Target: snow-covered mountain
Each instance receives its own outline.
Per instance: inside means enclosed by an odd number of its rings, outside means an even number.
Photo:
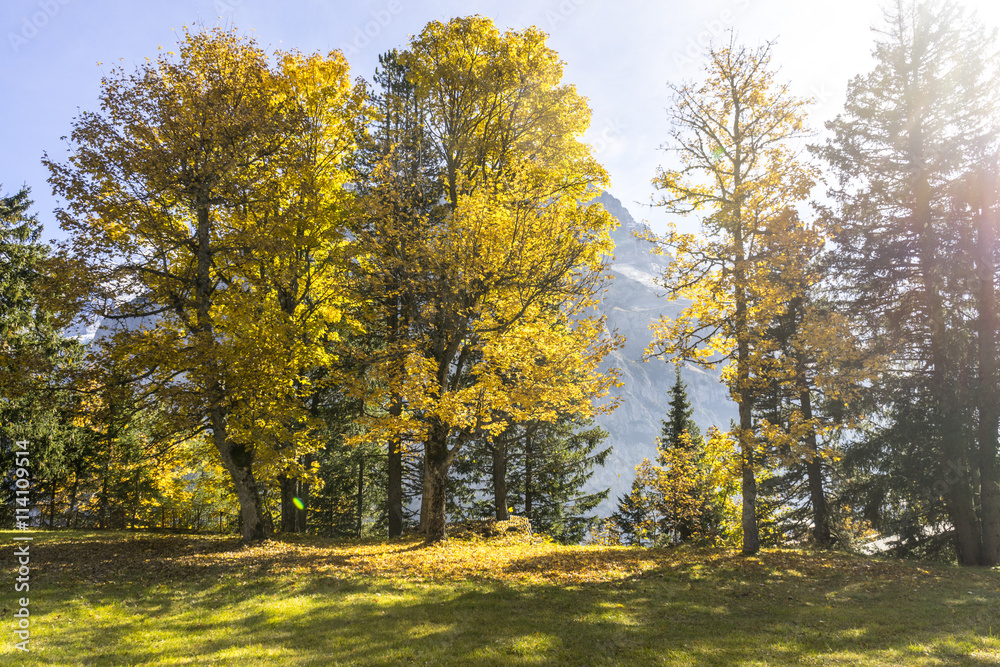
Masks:
[[[598,200],[621,224],[613,234],[616,245],[612,267],[613,279],[604,292],[603,311],[609,327],[625,337],[625,345],[608,359],[608,365],[620,368],[620,379],[624,384],[617,392],[621,398],[621,405],[611,413],[599,416],[596,422],[609,432],[608,444],[614,447],[605,468],[596,470],[589,486],[594,489],[612,488],[609,497],[597,510],[600,515],[607,516],[615,509],[618,496],[628,491],[634,476],[634,468],[646,457],[653,459],[656,453],[655,442],[668,408],[668,391],[674,380],[674,366],[662,360],[642,361],[645,349],[651,339],[650,324],[662,314],[677,314],[683,305],[660,296],[665,291],[653,282],[663,271],[669,258],[651,253],[652,245],[631,235],[642,228],[618,200],[605,192]],[[717,374],[685,366],[682,371],[697,422],[703,431],[713,424],[725,429],[737,415],[736,404],[731,401]]]

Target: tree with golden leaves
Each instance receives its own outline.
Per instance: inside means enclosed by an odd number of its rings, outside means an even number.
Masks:
[[[770,65],[771,44],[750,50],[731,41],[728,46],[709,50],[704,82],[673,87],[672,129],[667,148],[677,155],[677,166],[660,170],[653,183],[664,192],[660,205],[675,215],[700,214],[702,235],[681,233],[673,224],[664,236],[648,235],[661,250],[673,253],[673,260],[662,279],[671,296],[692,302],[674,319],[663,317],[654,324],[654,338],[647,353],[678,358],[707,367],[726,362],[723,376],[739,409],[739,422],[730,434],[738,444],[742,500],[743,553],[756,554],[760,545],[756,508],[757,488],[756,470],[762,459],[755,405],[768,384],[769,368],[774,362],[775,343],[767,334],[768,323],[791,301],[786,284],[776,278],[798,264],[793,244],[774,242],[774,236],[801,229],[792,207],[807,198],[818,171],[797,156],[793,143],[805,134],[804,101],[791,96],[786,85],[776,84]]]
[[[109,357],[116,368],[130,369],[145,398],[163,408],[181,438],[209,434],[239,497],[244,540],[260,540],[268,534],[271,524],[258,492],[262,465],[274,469],[289,458],[282,449],[301,453],[311,447],[311,414],[303,398],[311,391],[308,370],[329,361],[329,329],[343,319],[344,307],[338,276],[343,235],[340,214],[344,177],[337,163],[350,145],[339,137],[351,131],[352,103],[346,63],[338,52],[326,58],[286,55],[276,67],[252,40],[219,29],[182,35],[178,55],[167,53],[129,74],[119,67],[102,79],[101,112],[85,112],[74,121],[69,160],[62,164],[46,158],[54,188],[69,204],[58,213],[78,256],[88,258],[98,311],[114,323],[93,354]]]
[[[367,437],[386,442],[407,440],[422,443],[424,465],[421,527],[431,540],[445,537],[446,481],[455,456],[472,438],[499,437],[511,424],[594,413],[593,399],[604,394],[615,380],[598,372],[598,365],[615,341],[603,335],[603,321],[586,313],[594,303],[610,245],[611,216],[599,206],[587,204],[608,177],[580,139],[589,122],[589,109],[572,86],[561,83],[562,64],[535,27],[501,34],[489,19],[476,16],[429,24],[399,56],[422,113],[421,140],[433,163],[432,178],[440,179],[443,196],[419,216],[388,215],[401,201],[386,184],[400,184],[399,162],[389,158],[374,173],[367,213],[371,226],[361,245],[363,256],[371,258],[374,284],[399,291],[392,302],[408,304],[404,321],[394,320],[394,336],[375,365],[390,410],[370,417]]]

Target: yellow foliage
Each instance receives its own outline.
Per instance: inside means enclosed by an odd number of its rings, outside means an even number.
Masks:
[[[73,123],[74,150],[67,165],[47,161],[55,188],[71,203],[60,215],[63,227],[72,234],[77,253],[93,266],[96,291],[122,315],[131,317],[131,326],[112,331],[92,350],[95,363],[104,360],[141,378],[146,394],[181,433],[209,432],[243,500],[256,497],[253,465],[269,466],[264,477],[320,445],[306,401],[318,388],[314,371],[336,361],[330,346],[347,330],[360,326],[344,289],[348,248],[345,227],[351,215],[348,160],[363,122],[363,87],[351,85],[346,59],[336,51],[327,56],[279,53],[277,66],[254,42],[231,31],[218,29],[182,35],[177,56],[167,52],[129,74],[119,67],[102,80],[101,113],[84,113]],[[263,517],[258,502],[251,513]]]
[[[589,121],[589,109],[572,87],[560,84],[563,66],[537,29],[500,34],[489,18],[471,17],[428,24],[400,57],[422,107],[421,130],[428,149],[441,158],[444,201],[422,213],[407,204],[414,191],[390,152],[375,171],[365,213],[369,227],[360,233],[360,253],[373,281],[372,293],[391,296],[375,307],[398,326],[373,366],[385,403],[400,402],[402,410],[366,417],[366,432],[355,439],[398,440],[499,435],[511,424],[534,419],[553,421],[562,414],[592,415],[594,399],[604,396],[616,381],[598,371],[602,359],[619,341],[604,335],[603,322],[586,311],[594,303],[606,256],[610,253],[613,218],[591,200],[608,177],[580,139]],[[442,460],[449,461],[458,447],[452,439]]]

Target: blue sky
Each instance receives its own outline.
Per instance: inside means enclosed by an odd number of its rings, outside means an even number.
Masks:
[[[701,2],[617,0],[487,0],[462,2],[451,0],[375,0],[371,2],[296,0],[7,0],[0,9],[0,84],[4,93],[0,114],[0,182],[5,193],[29,184],[48,238],[62,238],[51,211],[60,204],[52,195],[40,160],[43,152],[62,160],[74,114],[96,109],[101,76],[120,60],[125,67],[155,57],[158,46],[170,47],[182,26],[232,24],[271,49],[298,49],[303,52],[345,50],[354,76],[372,77],[379,52],[405,45],[428,21],[476,13],[492,18],[502,29],[536,25],[550,34],[549,43],[566,62],[565,78],[589,99],[594,114],[588,136],[612,177],[612,191],[638,219],[648,219],[656,229],[665,221],[663,212],[638,205],[655,195],[649,181],[667,157],[658,149],[667,136],[668,83],[697,79],[703,46],[712,36],[734,27],[742,41],[752,45],[775,38],[774,63],[797,94],[817,98],[812,123],[816,130],[841,107],[848,79],[871,68],[872,26],[882,15],[874,0],[846,0],[835,4],[810,0],[705,0]],[[977,3],[987,24],[996,25],[997,10],[986,0]]]

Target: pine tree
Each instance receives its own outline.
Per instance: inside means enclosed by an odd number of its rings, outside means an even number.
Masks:
[[[609,519],[609,523],[618,542],[636,546],[649,546],[655,540],[659,526],[658,501],[650,495],[651,491],[638,476],[632,482],[629,493],[619,496],[616,508]]]
[[[454,477],[450,480],[449,493],[451,500],[448,510],[456,516],[475,519],[492,518],[505,521],[511,514],[528,518],[533,529],[564,543],[579,543],[598,519],[588,514],[607,497],[609,490],[586,492],[584,488],[592,477],[595,467],[604,464],[612,449],[599,447],[608,433],[590,422],[566,416],[553,423],[538,421],[514,425],[492,440],[479,440],[469,445],[456,462]]]
[[[685,384],[682,379],[680,366],[678,364],[675,368],[675,382],[670,389],[669,394],[670,398],[668,416],[662,422],[660,446],[665,449],[688,448],[700,450],[704,445],[700,430],[693,418],[693,409],[689,401]]]
[[[680,542],[688,541],[697,533],[703,534],[715,528],[712,524],[709,492],[701,472],[704,444],[699,428],[692,418],[693,413],[681,375],[681,370],[678,364],[675,368],[675,382],[670,390],[669,413],[663,423],[657,458],[658,466],[672,482],[668,492],[661,481],[660,486],[664,491],[662,531],[675,533]]]
[[[552,423],[538,422],[525,428],[523,444],[523,456],[511,472],[510,490],[513,498],[512,505],[515,515],[523,515],[529,519],[534,529],[547,534],[564,543],[579,543],[599,519],[588,514],[608,497],[609,489],[586,492],[584,488],[593,475],[595,467],[604,465],[612,448],[600,448],[608,433],[588,420],[565,418]]]
[[[57,481],[66,471],[64,448],[71,437],[73,401],[68,389],[66,372],[72,370],[81,353],[77,340],[62,337],[61,330],[71,309],[67,301],[60,302],[64,291],[55,278],[48,245],[40,241],[42,226],[36,216],[29,214],[31,204],[29,188],[24,187],[14,194],[0,197],[0,466],[9,482],[2,485],[4,521],[14,517],[13,465],[16,452],[15,441],[26,440],[30,443],[30,471],[36,494],[46,486],[50,496]]]
[[[434,294],[434,286],[418,280],[414,264],[431,230],[440,224],[444,215],[442,182],[438,177],[436,157],[425,127],[426,106],[409,77],[409,68],[394,49],[378,57],[380,67],[374,78],[375,87],[369,104],[373,117],[372,128],[363,138],[357,161],[357,181],[362,213],[357,238],[366,265],[358,270],[364,293],[378,295],[378,311],[368,326],[368,364],[375,365],[381,356],[390,355],[382,376],[370,379],[390,385],[385,408],[389,418],[399,420],[406,406],[399,387],[406,375],[406,341],[415,335],[414,325],[419,312],[428,306]],[[407,432],[398,432],[386,437],[388,536],[401,536],[406,521],[405,490],[406,452],[419,446]]]
[[[662,424],[662,432],[657,444],[656,464],[645,458],[636,468],[636,476],[629,494],[619,498],[618,506],[611,520],[621,538],[629,544],[676,543],[719,535],[722,531],[722,505],[724,500],[719,492],[719,465],[710,455],[705,441],[692,417],[693,413],[679,367],[675,366],[675,382],[670,390],[669,410]]]
[[[842,289],[842,306],[858,331],[892,359],[892,369],[879,385],[880,428],[870,431],[849,456],[857,469],[890,477],[885,482],[868,484],[871,494],[865,503],[890,531],[896,519],[876,509],[900,505],[919,511],[924,526],[934,526],[943,512],[954,529],[957,556],[962,564],[1000,563],[1000,482],[997,459],[995,276],[997,124],[1000,114],[993,91],[1000,80],[996,47],[990,35],[957,4],[898,0],[888,10],[876,45],[874,70],[851,81],[844,112],[828,125],[834,136],[817,151],[832,167],[839,183],[830,191],[837,204],[829,213],[836,231],[831,261]]]

